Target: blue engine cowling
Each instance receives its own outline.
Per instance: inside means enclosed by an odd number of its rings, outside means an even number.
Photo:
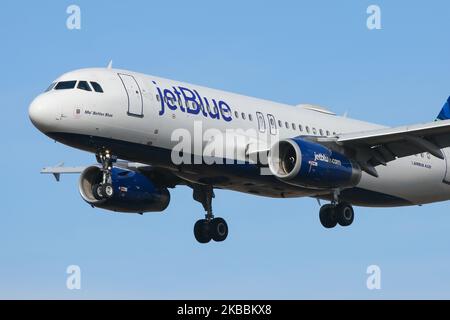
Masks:
[[[167,188],[157,188],[152,181],[142,174],[137,172],[116,168],[112,169],[111,183],[114,189],[114,193],[112,198],[99,200],[95,198],[92,188],[102,180],[102,173],[100,168],[96,166],[92,166],[85,169],[80,176],[79,183],[79,192],[83,199],[92,206],[112,211],[131,213],[158,212],[164,211],[170,203],[170,194]]]
[[[278,141],[271,149],[269,155],[269,167],[273,175],[285,182],[290,184],[309,188],[330,189],[356,186],[360,181],[362,173],[358,164],[344,155],[334,151],[320,144],[309,141],[299,138],[295,138]]]

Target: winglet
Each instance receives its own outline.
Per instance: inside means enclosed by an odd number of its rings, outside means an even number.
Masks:
[[[60,180],[61,174],[58,172],[52,172],[53,176],[54,176],[56,181],[59,182],[60,182]],[[59,163],[55,166],[57,168],[64,167],[64,162],[61,162]],[[44,169],[45,171],[45,168]]]
[[[450,97],[449,97],[442,108],[438,116],[437,117],[436,121],[441,120],[445,120],[450,119]]]
[[[107,69],[112,69],[113,64],[113,60],[110,60],[109,65],[108,63]]]
[[[58,183],[59,181],[60,183],[60,178],[61,174],[59,173],[53,173],[53,175]]]

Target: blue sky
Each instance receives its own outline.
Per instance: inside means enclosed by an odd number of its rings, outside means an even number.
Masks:
[[[410,1],[245,1],[130,1],[123,2],[99,1],[19,1],[3,3],[0,13],[2,126],[1,124],[2,176],[0,217],[0,298],[117,298],[184,299],[249,298],[253,299],[348,298],[374,299],[389,298],[450,298],[450,225],[449,202],[418,207],[383,209],[356,208],[356,221],[350,228],[323,229],[318,220],[318,204],[312,199],[268,199],[224,191],[217,191],[214,205],[215,213],[227,219],[230,229],[228,241],[205,246],[195,243],[192,232],[193,223],[204,215],[201,205],[193,201],[190,189],[180,187],[172,191],[172,202],[165,213],[140,216],[114,214],[91,208],[81,200],[77,190],[77,176],[64,177],[58,185],[52,178],[38,174],[41,167],[64,161],[69,165],[83,165],[95,162],[93,155],[58,145],[41,134],[29,123],[27,112],[28,104],[61,73],[82,67],[105,66],[111,58],[118,67],[292,104],[309,102],[326,106],[341,114],[348,111],[349,116],[392,126],[433,120],[450,93],[449,1],[418,4]],[[82,290],[66,290],[66,267],[73,264],[80,265],[82,272]],[[379,4],[382,14],[382,30],[368,31],[366,9],[371,4]],[[66,8],[73,3],[81,7],[81,31],[66,29]],[[366,268],[374,263],[382,270],[381,290],[366,289]]]

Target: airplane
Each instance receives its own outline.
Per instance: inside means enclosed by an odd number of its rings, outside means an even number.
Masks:
[[[389,127],[340,116],[321,106],[306,104],[295,106],[245,96],[125,70],[115,69],[110,65],[106,68],[91,68],[72,71],[64,74],[54,81],[46,91],[35,98],[29,106],[29,118],[35,127],[50,138],[65,145],[95,154],[97,163],[83,167],[66,167],[62,165],[42,169],[42,173],[52,174],[59,180],[61,174],[80,173],[78,188],[83,200],[93,207],[116,212],[134,213],[163,212],[170,203],[170,190],[180,185],[193,189],[193,199],[201,203],[206,213],[194,226],[194,237],[199,243],[222,242],[228,237],[228,225],[224,219],[213,215],[212,204],[215,189],[230,190],[265,197],[282,198],[309,197],[317,199],[320,206],[319,219],[324,228],[347,227],[354,222],[354,206],[379,207],[416,206],[450,199],[450,97],[445,103],[436,120],[421,124]],[[320,200],[328,202],[321,206]],[[206,149],[215,151],[206,154]]]

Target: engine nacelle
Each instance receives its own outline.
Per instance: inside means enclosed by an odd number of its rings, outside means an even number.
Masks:
[[[304,187],[326,189],[349,187],[356,186],[360,181],[362,173],[360,166],[354,161],[349,159],[344,155],[334,151],[320,144],[297,138],[292,139],[288,139],[277,142],[271,149],[269,155],[269,166],[271,173],[281,180],[289,184]]]
[[[164,211],[170,203],[170,194],[167,188],[157,188],[152,181],[142,174],[137,172],[117,168],[113,168],[111,172],[111,182],[115,192],[111,198],[98,200],[94,195],[93,187],[102,181],[102,172],[100,167],[92,166],[85,169],[82,173],[79,180],[79,191],[82,198],[92,206],[112,211],[131,213],[158,212]]]

